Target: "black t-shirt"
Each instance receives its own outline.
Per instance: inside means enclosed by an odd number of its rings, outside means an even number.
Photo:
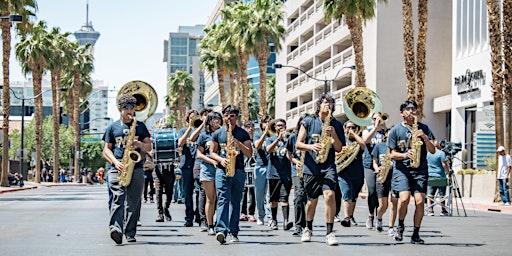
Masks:
[[[335,168],[335,150],[333,146],[329,149],[327,160],[323,163],[318,163],[316,160],[316,152],[309,150],[306,152],[303,170],[303,173],[311,175],[318,175],[324,172],[329,168]],[[323,124],[319,116],[315,115],[307,117],[302,120],[301,124],[306,130],[307,134],[306,141],[305,139],[306,144],[313,144],[318,143],[322,132]],[[330,125],[334,127],[336,133],[341,142],[345,142],[345,137],[342,124],[334,118],[332,118],[330,124]]]
[[[255,155],[256,161],[256,165],[259,166],[267,166],[268,164],[268,160],[266,151],[263,145],[256,153]],[[261,137],[264,134],[262,133],[258,133],[254,135],[253,143],[255,144]]]
[[[363,179],[364,177],[363,159],[363,155],[364,151],[359,148],[359,151],[353,161],[340,172],[339,171],[339,176],[351,179]],[[347,139],[347,144],[352,143],[353,141],[349,139]],[[359,144],[358,147],[360,147]]]
[[[212,135],[212,141],[218,142],[219,149],[218,153],[220,157],[225,158],[226,156],[226,151],[227,135],[227,131],[226,127],[222,127],[216,131]],[[242,143],[246,141],[251,140],[250,135],[243,129],[237,126],[235,126],[232,131],[232,136]],[[236,158],[236,163],[235,167],[238,171],[238,169],[244,169],[244,155],[239,149]],[[222,165],[218,165],[218,168],[225,169]]]
[[[132,123],[126,124],[121,121],[122,120],[117,120],[108,126],[103,136],[102,140],[113,145],[112,151],[114,155],[117,160],[122,160],[125,151],[125,147]],[[135,134],[136,139],[142,142],[145,138],[150,137],[150,133],[144,123],[138,120],[136,129]],[[140,161],[135,164],[134,168],[142,168],[144,161]],[[110,164],[108,164],[109,169],[114,167]],[[140,148],[135,150],[140,153]]]
[[[269,164],[266,175],[267,179],[278,179],[291,178],[291,164],[287,156],[287,142],[285,139],[281,139],[274,148],[272,152],[268,152]],[[277,140],[277,136],[273,136],[266,139],[265,143],[265,147],[271,144]]]
[[[188,140],[195,130],[196,129],[192,129],[192,130],[189,134],[187,141],[182,148],[182,153],[180,157],[180,168],[183,169],[192,169],[194,166],[197,150],[196,152],[197,148],[196,143],[192,142]],[[179,131],[178,136],[178,138],[181,138],[185,133],[188,128],[183,128]]]
[[[202,131],[199,136],[196,142],[196,144],[199,148],[199,146],[203,147],[204,150],[203,153],[205,156],[210,157],[210,150],[212,138],[212,134],[211,133],[207,133],[203,131]],[[201,160],[199,161],[203,162],[205,161]]]
[[[402,153],[404,153],[411,149],[411,141],[412,135],[411,128],[407,126],[403,123],[399,123],[401,124],[395,125],[391,130],[387,142],[387,146],[392,150]],[[425,142],[424,141],[422,146],[421,146],[420,165],[418,168],[420,173],[428,174],[427,150]],[[411,159],[407,158],[403,160],[395,160],[395,168],[402,170],[407,170],[410,166],[410,160]],[[422,123],[418,123],[418,129],[421,129],[428,137],[430,141],[436,139],[428,126]]]
[[[287,150],[290,152],[292,152],[293,158],[294,158],[300,161],[300,156],[301,152],[299,152],[296,148],[297,134],[293,133],[288,136],[287,146]],[[297,169],[295,164],[291,163],[291,176],[293,177],[297,176]]]
[[[371,152],[376,145],[384,141],[385,135],[385,129],[381,129],[376,131],[371,139],[370,143],[366,144],[365,152],[363,160],[363,164],[364,168],[368,168],[373,169],[373,161]],[[371,128],[366,129],[369,133],[373,128],[374,127],[369,127]]]

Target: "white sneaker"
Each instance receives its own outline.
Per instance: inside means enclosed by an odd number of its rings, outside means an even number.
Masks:
[[[263,219],[261,218],[257,218],[257,225],[264,225]]]
[[[341,222],[341,220],[338,215],[335,215],[334,220],[334,222]]]
[[[312,232],[312,231],[307,228],[304,229],[301,239],[301,242],[311,242]]]
[[[388,230],[388,236],[392,237],[393,235],[394,237],[394,230],[391,226]]]
[[[355,220],[354,217],[350,217],[350,222],[352,226],[358,226],[358,224]]]
[[[374,227],[373,221],[374,223],[374,218],[372,217],[368,217],[367,221],[366,222],[366,228],[371,229],[375,228]]]
[[[505,206],[510,206],[511,204],[512,203],[509,202],[505,203]]]
[[[326,244],[329,246],[334,246],[338,245],[338,241],[337,241],[335,236],[333,232],[332,232],[327,235],[326,236]]]

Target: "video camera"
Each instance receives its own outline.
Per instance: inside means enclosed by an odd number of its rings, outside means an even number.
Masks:
[[[461,142],[457,143],[452,142],[445,140],[447,139],[442,139],[440,142],[441,150],[447,155],[454,155],[461,151],[462,149],[462,144]]]

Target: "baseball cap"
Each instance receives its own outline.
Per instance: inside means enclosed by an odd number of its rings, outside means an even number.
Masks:
[[[499,146],[497,150],[497,152],[505,151],[505,148],[503,146]]]

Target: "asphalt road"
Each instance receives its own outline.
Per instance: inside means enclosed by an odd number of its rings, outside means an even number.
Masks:
[[[172,222],[155,223],[156,209],[155,204],[143,204],[141,220],[143,225],[138,228],[137,243],[117,245],[109,238],[108,225],[107,194],[106,186],[97,186],[73,187],[66,186],[48,187],[0,194],[0,252],[1,256],[20,255],[204,255],[466,255],[511,255],[510,238],[512,234],[512,215],[490,212],[468,211],[468,217],[453,217],[425,216],[421,233],[426,245],[413,245],[408,243],[412,232],[412,206],[406,221],[406,231],[404,235],[404,242],[397,243],[384,233],[368,230],[364,225],[367,214],[366,200],[359,200],[355,217],[360,226],[344,228],[336,222],[335,229],[340,246],[330,247],[325,245],[325,223],[323,215],[323,202],[319,203],[313,236],[313,243],[301,243],[300,238],[292,237],[291,232],[282,230],[272,231],[266,226],[257,226],[256,223],[241,222],[240,243],[221,245],[213,237],[199,231],[199,227],[183,228],[184,204],[171,204]],[[281,222],[281,212],[278,216]]]

